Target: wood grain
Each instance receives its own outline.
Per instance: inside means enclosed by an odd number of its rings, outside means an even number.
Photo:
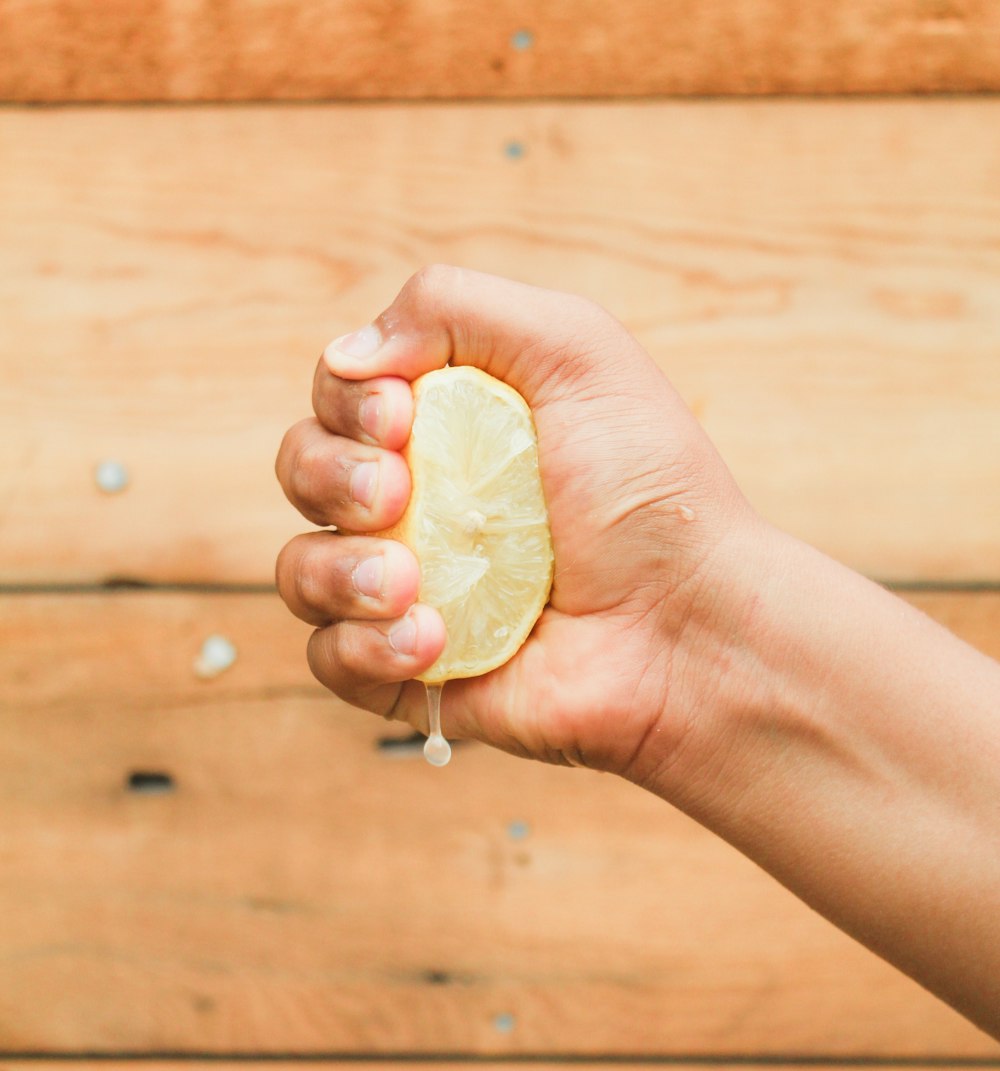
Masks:
[[[155,593],[0,597],[0,868],[0,1052],[51,1052],[650,1054],[999,1057],[998,1047],[910,982],[821,920],[730,848],[651,796],[615,779],[515,760],[473,745],[461,746],[447,771],[431,770],[415,754],[378,748],[378,740],[400,732],[331,699],[307,677],[302,650],[307,631],[269,595]],[[1000,646],[1000,594],[934,595],[931,609],[992,651]],[[198,679],[191,667],[207,632],[226,634],[239,650],[235,665],[213,680]],[[160,794],[128,791],[128,777],[138,771],[170,775],[175,788]]]
[[[453,1060],[446,1061],[393,1059],[364,1061],[373,1071],[452,1071],[457,1068],[463,1071],[503,1071],[511,1065],[506,1061],[475,1058],[467,1061]],[[228,1059],[199,1060],[195,1058],[156,1060],[157,1071],[234,1071],[255,1066],[252,1060]],[[700,1060],[696,1062],[672,1061],[670,1066],[682,1071],[743,1071],[768,1071],[777,1065],[762,1060],[727,1063],[723,1061]],[[73,1060],[73,1066],[81,1071],[142,1071],[150,1066],[148,1060],[84,1058]],[[67,1062],[57,1059],[0,1059],[0,1071],[62,1071]],[[531,1060],[532,1071],[597,1071],[603,1062],[590,1060],[547,1061]],[[356,1060],[308,1059],[308,1065],[318,1071],[350,1071],[358,1065]],[[620,1067],[625,1071],[656,1071],[663,1063],[616,1060],[612,1065],[604,1061],[604,1066]],[[907,1063],[915,1071],[956,1071],[969,1065],[961,1063],[934,1062],[929,1064]],[[305,1061],[293,1059],[268,1059],[267,1066],[275,1071],[301,1071]],[[797,1063],[781,1060],[781,1071],[803,1071],[815,1067],[815,1063]],[[848,1071],[856,1064],[833,1062],[822,1065],[830,1071]],[[977,1063],[976,1067],[993,1067],[991,1063]]]
[[[475,1058],[467,1061],[451,1060],[446,1061],[393,1059],[364,1061],[373,1071],[452,1071],[458,1067],[462,1071],[503,1071],[511,1065],[506,1061]],[[195,1058],[156,1060],[157,1071],[234,1071],[255,1066],[252,1060],[224,1059],[199,1060]],[[765,1061],[716,1062],[699,1060],[695,1062],[670,1062],[679,1071],[741,1071],[745,1067],[751,1071],[766,1071],[776,1066]],[[81,1071],[142,1071],[150,1066],[148,1060],[84,1058],[73,1060],[73,1066]],[[0,1071],[62,1071],[66,1061],[55,1059],[0,1059]],[[532,1071],[595,1071],[602,1064],[598,1061],[560,1061],[531,1060]],[[356,1060],[308,1059],[308,1065],[318,1071],[350,1071],[357,1066]],[[656,1071],[663,1063],[617,1060],[607,1066],[620,1067],[625,1071]],[[907,1065],[917,1071],[958,1071],[969,1064],[935,1062],[931,1064],[912,1063]],[[306,1061],[293,1059],[267,1060],[267,1066],[275,1071],[300,1071]],[[806,1071],[816,1064],[782,1061],[780,1065],[782,1071]],[[822,1065],[830,1071],[849,1071],[853,1064],[832,1062]],[[976,1062],[976,1066],[995,1066]]]
[[[284,429],[306,413],[314,359],[327,340],[368,320],[425,261],[445,260],[586,294],[604,303],[635,331],[695,409],[754,504],[770,519],[866,573],[889,579],[998,580],[1000,574],[1000,204],[1000,101],[668,103],[638,105],[400,106],[47,111],[9,109],[0,114],[0,380],[2,475],[0,582],[12,583],[94,582],[119,577],[158,582],[270,582],[275,552],[302,525],[272,478],[273,458]],[[117,497],[97,490],[93,468],[105,457],[124,462],[131,482]]]
[[[261,0],[251,5],[218,4],[209,0],[167,0],[150,6],[118,0],[1,0],[0,5],[0,97],[17,101],[94,101],[423,98],[963,92],[1000,89],[1000,10],[992,0],[763,0],[705,4],[696,0],[620,0],[564,0],[527,6],[510,0],[416,0],[331,3]]]

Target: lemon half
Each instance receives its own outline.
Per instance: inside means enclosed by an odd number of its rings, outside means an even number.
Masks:
[[[401,521],[383,535],[402,541],[416,554],[421,570],[420,600],[440,611],[448,632],[443,655],[418,678],[428,684],[483,674],[507,662],[523,644],[547,602],[552,582],[553,552],[539,468],[536,431],[528,405],[514,389],[472,366],[447,367],[425,374],[413,383],[414,417],[409,441],[403,452],[413,478],[411,498]]]

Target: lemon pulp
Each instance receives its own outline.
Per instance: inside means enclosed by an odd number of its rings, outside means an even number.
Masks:
[[[400,523],[385,535],[402,540],[413,550],[421,567],[420,601],[436,608],[444,619],[448,638],[442,655],[419,679],[429,684],[486,673],[508,661],[524,642],[547,601],[552,581],[553,554],[538,459],[537,439],[530,409],[518,392],[475,367],[447,367],[428,373],[414,382],[414,417],[410,439],[404,453],[412,475],[411,499]]]

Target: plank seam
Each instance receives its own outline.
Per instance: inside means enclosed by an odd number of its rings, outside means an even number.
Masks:
[[[776,1054],[627,1054],[615,1053],[583,1056],[563,1053],[484,1054],[480,1052],[414,1053],[406,1052],[365,1053],[349,1052],[272,1052],[108,1051],[52,1052],[36,1051],[0,1051],[0,1060],[35,1062],[49,1061],[67,1063],[100,1060],[111,1062],[242,1062],[265,1063],[292,1062],[307,1064],[330,1062],[368,1064],[373,1063],[406,1062],[418,1064],[441,1063],[504,1064],[518,1065],[551,1064],[585,1067],[601,1065],[650,1064],[660,1066],[787,1067],[791,1066],[881,1068],[1000,1068],[1000,1058],[959,1056],[931,1056],[925,1057],[780,1053]]]
[[[619,104],[623,105],[710,102],[742,103],[747,102],[849,102],[999,100],[1000,89],[981,89],[956,91],[858,92],[833,92],[701,94],[642,94],[486,96],[396,97],[392,96],[372,97],[242,98],[234,100],[222,98],[204,98],[193,100],[178,100],[166,98],[131,100],[76,99],[70,100],[20,100],[5,98],[0,101],[0,110],[142,109],[251,108],[269,107],[278,108],[322,107],[443,106],[486,105],[501,107],[579,104]]]

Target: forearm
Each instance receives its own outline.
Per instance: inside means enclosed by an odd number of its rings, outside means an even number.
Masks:
[[[641,778],[647,786],[723,836],[832,921],[927,986],[985,1028],[1000,1033],[1000,667],[891,594],[792,539],[775,537],[752,544],[760,559],[744,575],[758,578],[742,597],[745,613],[723,656],[716,652],[716,700],[694,715],[673,755],[647,756]]]

